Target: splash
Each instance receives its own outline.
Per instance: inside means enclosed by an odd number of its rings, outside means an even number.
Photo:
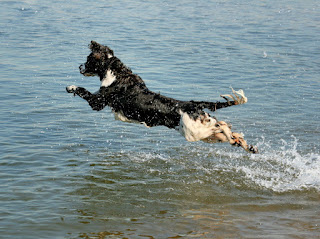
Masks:
[[[293,140],[291,143],[284,140],[281,141],[282,145],[279,149],[273,150],[269,144],[265,142],[263,144],[265,145],[264,152],[259,155],[252,155],[251,157],[252,163],[247,165],[243,165],[237,169],[244,174],[245,178],[262,188],[269,189],[276,192],[301,191],[306,190],[313,190],[320,191],[320,155],[315,153],[310,153],[304,154],[298,151],[298,140],[292,135]]]
[[[230,188],[236,187],[241,190],[269,190],[279,193],[285,193],[295,191],[303,192],[314,191],[320,192],[320,154],[315,152],[305,153],[300,150],[297,138],[293,137],[286,141],[282,139],[276,148],[273,142],[268,142],[263,137],[258,146],[261,150],[261,154],[245,154],[239,149],[229,147],[231,146],[216,145],[210,148],[200,144],[190,147],[184,145],[178,148],[171,148],[170,150],[157,152],[123,152],[120,158],[128,158],[130,167],[133,171],[138,171],[153,178],[158,176],[169,181],[179,181],[187,185],[203,183],[218,186]]]

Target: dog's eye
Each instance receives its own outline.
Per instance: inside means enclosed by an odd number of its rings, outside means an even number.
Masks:
[[[220,124],[217,123],[216,125],[215,123],[215,127],[220,127]]]
[[[95,59],[100,60],[101,56],[101,54],[97,53],[96,53],[93,55]]]

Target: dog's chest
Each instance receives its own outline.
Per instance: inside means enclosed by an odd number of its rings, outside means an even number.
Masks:
[[[116,82],[116,77],[111,70],[108,70],[105,75],[105,76],[101,81],[101,87],[107,87],[111,85],[115,80]]]

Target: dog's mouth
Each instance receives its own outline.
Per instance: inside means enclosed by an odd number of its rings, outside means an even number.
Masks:
[[[80,73],[85,76],[95,76],[96,74],[95,73],[87,72],[86,69],[85,64],[81,64],[79,67]]]

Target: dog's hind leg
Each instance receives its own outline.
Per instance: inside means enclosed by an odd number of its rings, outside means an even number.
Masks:
[[[242,134],[241,134],[234,132],[231,133],[232,137],[230,141],[225,133],[225,132],[218,132],[220,133],[215,133],[211,135],[211,136],[207,138],[202,140],[203,142],[210,143],[220,143],[229,142],[231,145],[241,147],[246,151],[250,153],[256,154],[259,152],[257,147],[252,145],[248,145]]]
[[[236,146],[241,147],[245,150],[250,153],[257,154],[259,152],[257,147],[252,145],[248,145],[246,141],[243,136],[243,134],[239,134],[239,133],[232,132],[232,134],[234,142],[232,145]]]
[[[104,96],[98,93],[100,92],[93,94],[84,88],[82,87],[78,87],[73,85],[66,87],[66,91],[69,93],[72,93],[79,96],[88,102],[90,106],[91,106],[93,110],[97,110],[97,111],[101,110],[106,106],[106,102],[104,97],[102,97]]]

